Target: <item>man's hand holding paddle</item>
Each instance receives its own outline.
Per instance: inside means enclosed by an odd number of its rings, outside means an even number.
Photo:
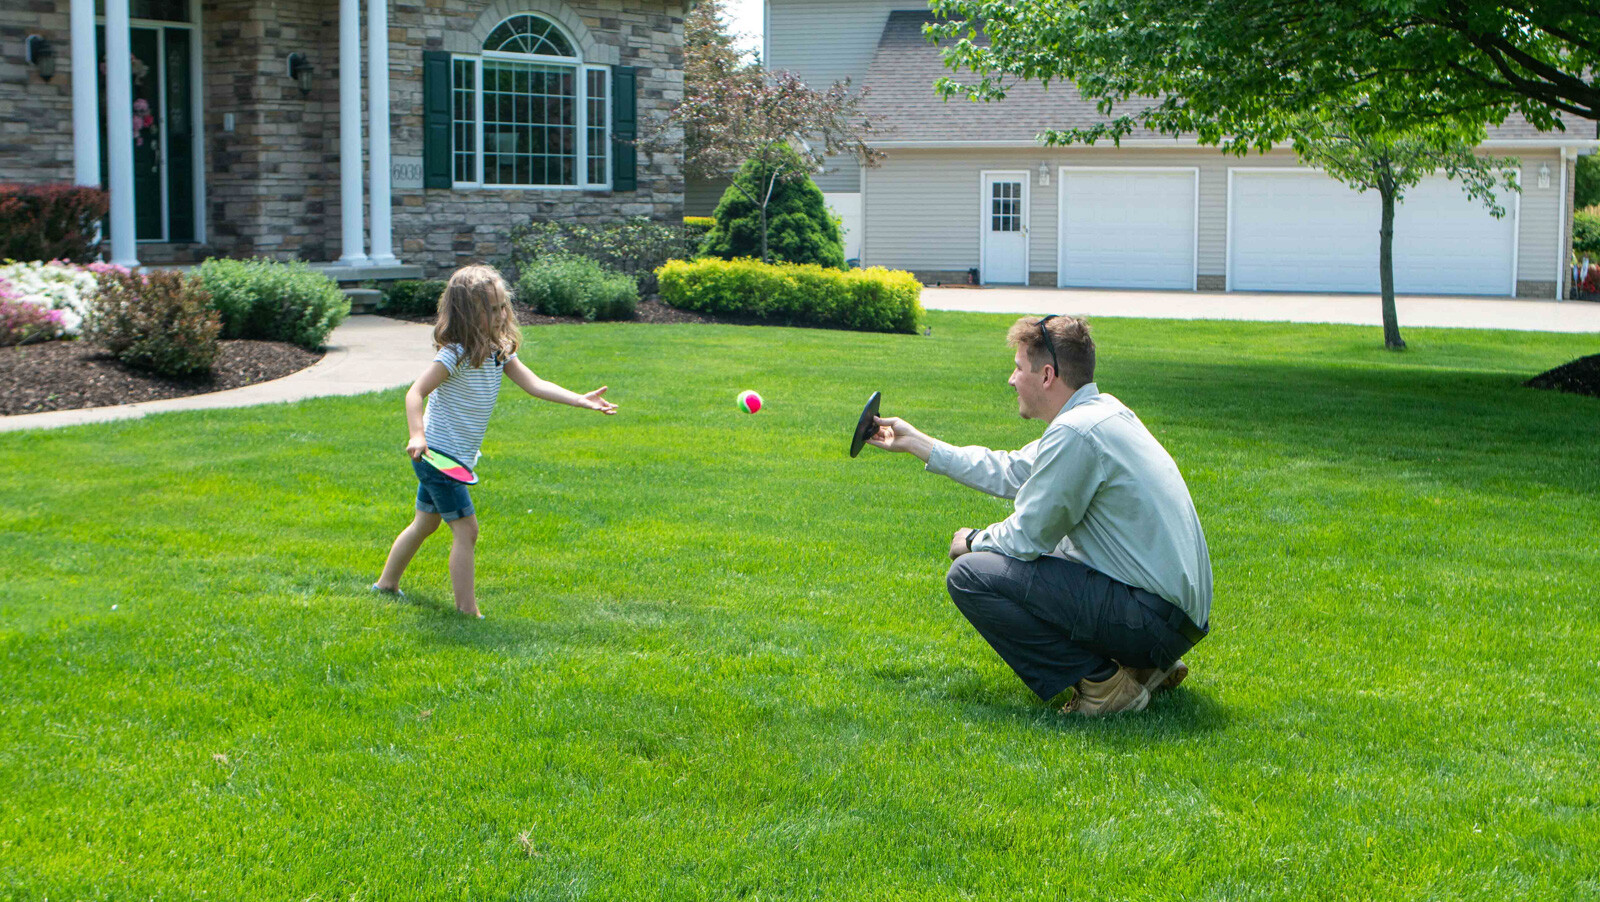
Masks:
[[[910,453],[926,463],[933,447],[932,439],[899,417],[873,417],[878,430],[867,439],[867,443],[887,451]]]

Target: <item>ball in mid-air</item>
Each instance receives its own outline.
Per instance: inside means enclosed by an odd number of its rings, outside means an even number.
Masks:
[[[758,412],[763,407],[763,400],[759,394],[752,390],[746,390],[739,393],[737,397],[737,402],[740,408],[747,413],[753,414]]]

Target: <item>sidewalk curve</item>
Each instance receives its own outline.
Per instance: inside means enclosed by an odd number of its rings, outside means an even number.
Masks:
[[[305,369],[282,378],[220,392],[114,406],[43,412],[0,417],[0,432],[40,428],[50,428],[136,418],[160,412],[236,407],[295,401],[314,397],[360,394],[412,383],[432,357],[431,325],[405,322],[371,315],[351,316],[329,336],[327,353],[320,361]]]

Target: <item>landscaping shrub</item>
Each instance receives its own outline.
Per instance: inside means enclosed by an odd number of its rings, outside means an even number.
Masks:
[[[43,341],[59,337],[62,332],[62,312],[27,302],[16,289],[4,280],[0,278],[0,346],[10,346],[35,341]]]
[[[0,259],[23,261],[51,261],[88,262],[94,259],[98,249],[95,238],[99,221],[109,210],[109,194],[99,188],[66,184],[24,185],[0,184]]]
[[[238,260],[210,258],[199,268],[199,276],[222,320],[224,337],[292,342],[308,349],[320,348],[330,332],[349,315],[349,302],[334,281],[299,261],[284,263],[264,259]]]
[[[687,216],[683,218],[686,249],[685,259],[699,255],[700,249],[704,242],[705,237],[715,225],[715,218],[707,216]]]
[[[694,256],[696,244],[688,240],[686,226],[653,221],[645,217],[635,217],[620,222],[597,224],[535,221],[514,227],[507,235],[511,250],[508,266],[519,274],[534,261],[553,256],[581,256],[595,261],[607,268],[632,277],[638,289],[648,295],[656,291],[654,271],[669,259],[685,259]]]
[[[383,300],[379,311],[399,315],[432,317],[437,315],[439,299],[448,283],[442,280],[402,280],[393,283],[383,290]]]
[[[845,268],[844,250],[837,223],[827,209],[821,192],[807,175],[791,179],[780,179],[773,188],[767,211],[767,237],[768,257],[772,262],[807,263],[838,269]],[[747,161],[716,207],[713,226],[700,247],[704,255],[728,259],[747,257],[760,259],[762,254],[761,210],[751,197],[763,197],[767,190],[769,170],[754,161]],[[782,164],[787,171],[804,171],[799,155],[786,147],[787,160]]]
[[[1575,167],[1574,204],[1576,209],[1600,205],[1600,155],[1591,154],[1577,157]]]
[[[753,319],[773,323],[828,326],[868,331],[914,333],[922,313],[920,302],[921,285],[910,273],[881,268],[838,270],[807,264],[764,264],[751,259],[729,261],[707,258],[691,262],[671,261],[658,272],[663,300],[674,307],[703,313]]]
[[[129,366],[168,376],[190,376],[208,372],[216,359],[221,321],[200,279],[167,270],[143,274],[111,271],[99,273],[99,291],[85,323],[85,337],[101,346]]]
[[[541,257],[524,267],[518,282],[519,298],[542,313],[553,316],[578,316],[588,320],[627,320],[634,316],[639,296],[638,285],[631,276],[607,270],[593,259],[574,255]]]
[[[1574,213],[1573,226],[1573,250],[1580,256],[1586,255],[1592,258],[1600,258],[1600,213],[1579,210]]]
[[[60,261],[9,263],[0,266],[0,280],[10,283],[19,300],[44,309],[58,312],[61,334],[65,336],[76,336],[98,290],[97,273],[110,271],[127,272],[125,268],[103,263],[91,263],[86,266]]]

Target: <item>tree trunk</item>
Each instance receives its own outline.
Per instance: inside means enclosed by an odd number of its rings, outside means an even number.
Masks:
[[[1394,290],[1393,269],[1393,244],[1395,204],[1393,187],[1379,187],[1382,203],[1382,212],[1380,230],[1380,282],[1382,298],[1382,313],[1385,347],[1391,350],[1404,350],[1406,346],[1399,332]]]
[[[760,207],[761,241],[761,259],[764,264],[770,263],[769,257],[768,242],[767,203],[765,199]]]

